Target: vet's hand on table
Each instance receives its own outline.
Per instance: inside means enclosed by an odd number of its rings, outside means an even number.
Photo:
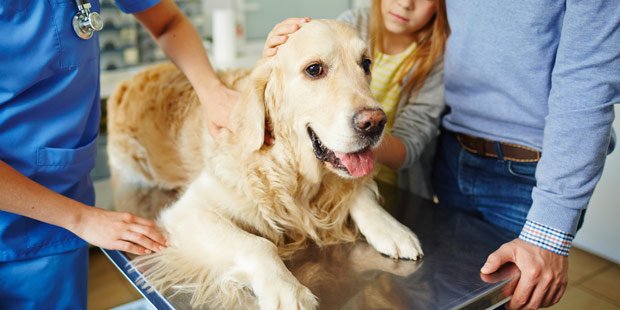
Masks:
[[[519,269],[521,273],[520,279],[516,285],[511,301],[506,305],[506,309],[535,309],[541,307],[548,307],[557,303],[565,291],[568,283],[568,258],[554,253],[519,239],[516,239],[503,245],[496,251],[490,255],[481,270],[482,274],[489,274],[494,272],[500,268],[504,263],[510,262],[514,262]]]
[[[310,21],[310,17],[305,17],[303,18],[289,18],[276,25],[270,32],[267,37],[263,51],[263,57],[269,57],[275,55],[277,52],[277,47],[287,41],[288,35],[295,32],[299,29],[301,24],[306,23]]]
[[[230,129],[229,117],[234,106],[239,99],[240,95],[237,91],[228,88],[220,82],[203,88],[197,91],[199,99],[201,103],[207,124],[207,128],[210,134],[213,138],[218,139],[220,131],[223,128]]]
[[[148,254],[159,251],[166,247],[166,241],[162,234],[157,231],[155,224],[152,220],[145,219],[128,213],[110,211],[95,207],[85,207],[82,212],[76,226],[72,231],[80,237],[91,244],[112,250],[119,250],[139,255]]]

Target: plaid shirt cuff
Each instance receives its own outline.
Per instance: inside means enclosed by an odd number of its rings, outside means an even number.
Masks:
[[[541,224],[533,221],[527,220],[520,234],[519,238],[527,242],[555,253],[564,256],[568,256],[571,244],[573,240],[574,236],[553,228]]]

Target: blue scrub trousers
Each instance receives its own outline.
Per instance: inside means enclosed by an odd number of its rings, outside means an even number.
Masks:
[[[70,309],[83,310],[87,309],[88,265],[88,246],[83,246],[77,249],[53,255],[46,256],[23,260],[6,262],[0,262],[0,309],[28,310],[33,309]]]

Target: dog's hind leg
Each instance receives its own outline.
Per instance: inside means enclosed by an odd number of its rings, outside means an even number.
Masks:
[[[116,211],[128,212],[143,217],[155,220],[161,209],[169,205],[178,198],[180,189],[168,188],[156,183],[157,177],[151,168],[149,159],[148,152],[139,141],[132,137],[130,134],[119,131],[117,133],[108,137],[108,143],[107,147],[111,178],[111,182],[114,194],[114,203]]]
[[[128,212],[141,217],[152,219],[156,219],[162,209],[170,205],[178,199],[180,190],[170,189],[164,189],[147,183],[127,180],[123,173],[114,168],[111,168],[111,182],[114,194],[114,206],[116,211]]]

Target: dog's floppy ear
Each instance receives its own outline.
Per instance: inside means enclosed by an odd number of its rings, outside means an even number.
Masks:
[[[264,143],[266,118],[267,118],[266,111],[265,92],[272,70],[272,64],[271,57],[261,60],[254,68],[250,74],[249,80],[246,89],[242,90],[240,101],[236,104],[231,113],[230,119],[232,128],[237,141],[243,146],[244,150],[250,153],[260,149]]]

